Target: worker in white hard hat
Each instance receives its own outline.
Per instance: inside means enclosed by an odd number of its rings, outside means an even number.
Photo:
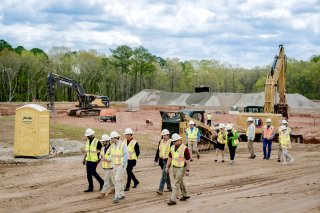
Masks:
[[[229,148],[230,160],[230,164],[234,164],[235,162],[234,158],[235,160],[236,149],[239,144],[238,135],[237,131],[235,130],[233,131],[232,129],[233,127],[230,123],[225,126],[225,130],[227,131],[227,145]]]
[[[188,147],[191,153],[191,156],[192,156],[192,153],[195,152],[197,153],[197,157],[199,160],[200,156],[197,146],[200,139],[200,132],[198,128],[196,127],[195,126],[195,122],[191,120],[188,124],[189,124],[189,128],[186,129],[186,138],[188,142]],[[191,160],[189,161],[193,161],[191,157]]]
[[[290,136],[289,132],[285,131],[287,130],[287,127],[284,125],[283,125],[279,127],[281,132],[281,134],[279,134],[279,141],[282,148],[282,153],[283,163],[284,165],[289,163],[293,163],[294,161],[294,160],[288,152],[288,149],[291,148],[291,143]]]
[[[255,126],[254,121],[252,117],[248,117],[247,120],[248,127],[247,130],[246,134],[247,138],[247,142],[248,148],[250,154],[249,159],[255,159],[256,155],[255,156],[253,144],[255,136]]]
[[[122,184],[122,182],[123,176],[126,170],[128,159],[128,151],[126,143],[120,141],[120,135],[115,131],[110,132],[110,137],[112,144],[110,148],[111,156],[113,164],[113,182],[115,185],[115,192],[114,203],[118,203],[123,199],[125,198],[124,193],[124,188]]]
[[[133,133],[132,129],[128,128],[126,128],[124,132],[125,137],[124,142],[127,145],[128,149],[128,156],[127,173],[127,182],[126,184],[125,191],[129,191],[130,187],[131,181],[132,180],[134,184],[133,188],[135,188],[138,186],[139,182],[137,178],[135,176],[133,172],[133,168],[136,166],[138,158],[140,154],[140,150],[138,142],[133,138]]]
[[[104,182],[103,180],[99,175],[96,170],[97,165],[100,161],[100,151],[102,147],[102,145],[98,139],[94,137],[94,133],[95,133],[92,129],[88,128],[85,132],[85,136],[87,137],[87,141],[85,147],[85,153],[83,161],[83,165],[86,165],[87,178],[88,182],[88,188],[83,192],[93,192],[94,188],[93,181],[93,176],[99,182],[100,186],[100,191],[103,187]]]
[[[285,134],[290,135],[291,135],[291,129],[288,125],[288,121],[284,119],[284,120],[281,121],[281,125],[282,125],[286,126]],[[278,157],[278,162],[281,162],[282,151],[282,147],[280,141],[279,139],[279,141]],[[280,129],[281,126],[279,128],[279,138],[280,140],[281,134],[283,134],[283,130],[282,132]]]
[[[158,163],[162,170],[162,174],[160,182],[159,189],[157,192],[158,195],[162,195],[163,193],[165,184],[167,184],[167,189],[168,191],[172,191],[171,182],[169,173],[166,172],[166,168],[169,155],[171,146],[173,145],[173,143],[170,138],[170,133],[167,129],[163,129],[161,133],[161,139],[159,142],[157,150],[155,157],[155,163]]]
[[[218,128],[217,142],[216,153],[216,157],[215,162],[218,162],[218,157],[220,152],[222,157],[222,162],[226,162],[224,160],[224,151],[225,145],[227,142],[227,131],[225,131],[225,125],[221,123]]]
[[[211,127],[212,123],[212,118],[213,118],[210,112],[209,112],[207,116],[207,125]]]
[[[101,150],[100,155],[102,167],[105,173],[104,184],[99,196],[98,195],[98,199],[102,199],[105,195],[107,188],[110,188],[111,192],[110,190],[109,194],[113,194],[115,193],[114,184],[112,180],[112,174],[113,168],[111,156],[111,151],[110,146],[111,148],[110,140],[111,140],[109,136],[110,135],[104,134],[101,139],[100,141],[101,141],[103,146]]]
[[[185,201],[191,197],[187,194],[187,193],[183,178],[185,175],[189,177],[190,167],[190,161],[191,157],[190,154],[188,147],[183,144],[182,143],[182,137],[178,134],[174,133],[171,138],[172,139],[170,140],[174,142],[174,144],[175,145],[171,146],[170,152],[168,156],[167,168],[166,169],[167,173],[169,173],[171,166],[173,170],[174,186],[173,191],[170,200],[166,203],[169,205],[176,205],[177,203],[176,199],[180,191],[181,191],[182,197],[180,197],[180,201]]]
[[[271,119],[269,118],[267,119],[266,120],[266,125],[264,125],[263,130],[262,136],[263,142],[263,153],[264,155],[263,159],[269,160],[270,158],[272,147],[272,142],[275,135],[275,129],[273,125],[271,125]],[[268,147],[268,153],[267,150],[267,145]]]

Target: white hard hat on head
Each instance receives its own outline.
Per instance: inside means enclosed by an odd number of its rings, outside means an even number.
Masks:
[[[267,119],[266,120],[267,123],[271,123],[271,119],[269,118]]]
[[[232,125],[231,124],[227,124],[225,127],[226,130],[232,130]]]
[[[281,124],[288,124],[287,120],[282,120]]]
[[[192,119],[190,122],[189,120],[189,125],[195,125],[195,123]]]
[[[119,137],[121,136],[117,133],[119,132],[113,131],[110,133],[110,138],[112,138],[110,139]]]
[[[179,135],[180,134],[174,133],[171,138],[171,142],[172,140],[174,142],[179,140],[183,138]]]
[[[167,129],[163,129],[162,132],[162,136],[167,135],[171,134],[170,133]]]
[[[282,131],[287,129],[288,128],[284,125],[283,125],[281,126],[280,127],[281,132]]]
[[[93,135],[93,134],[96,132],[91,129],[92,128],[87,128],[85,132],[85,136],[87,136],[85,137]]]
[[[105,134],[103,134],[101,140],[102,141],[109,141],[110,139],[109,135]]]
[[[131,128],[126,128],[124,132],[125,135],[129,135],[133,134],[133,132]]]
[[[220,125],[219,123],[219,129],[221,129],[225,128],[225,126],[222,122]]]
[[[249,122],[253,121],[253,118],[252,117],[248,117],[247,120],[247,122]]]

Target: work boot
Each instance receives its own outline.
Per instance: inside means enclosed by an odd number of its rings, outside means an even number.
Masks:
[[[97,197],[97,199],[101,199],[105,197],[105,195],[106,194],[102,193]]]
[[[124,190],[125,191],[129,191],[129,188],[126,187]]]
[[[112,195],[115,194],[115,189],[112,189],[108,194],[108,195]]]
[[[120,199],[117,198],[112,201],[116,204],[120,202]]]
[[[197,153],[197,159],[201,158],[200,157],[199,153],[198,155]]]
[[[158,196],[159,195],[162,195],[164,193],[160,191],[157,191]]]
[[[132,188],[137,188],[137,187],[139,183],[138,181],[137,184],[136,182]]]
[[[93,189],[88,189],[83,192],[93,192]]]
[[[191,197],[187,195],[185,197],[184,195],[181,199],[180,197],[180,201],[185,201]]]
[[[178,204],[170,199],[167,203],[169,206],[171,205],[175,205]]]

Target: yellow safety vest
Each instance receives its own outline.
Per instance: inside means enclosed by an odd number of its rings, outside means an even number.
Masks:
[[[172,166],[182,168],[180,167],[184,167],[185,163],[185,158],[184,154],[186,147],[186,145],[182,144],[181,144],[179,148],[175,151],[175,145],[172,145],[171,148],[172,162]]]
[[[263,128],[263,134],[264,138],[268,139],[269,140],[271,139],[274,131],[274,126],[271,125],[268,129],[266,124]]]
[[[114,165],[118,165],[122,164],[124,155],[124,149],[123,151],[124,142],[118,141],[118,143],[119,143],[117,147],[116,148],[116,144],[113,143],[110,148],[110,151],[113,162]]]
[[[281,145],[282,148],[289,148],[290,144],[290,134],[287,134],[285,131],[283,134],[283,131],[280,135],[279,133],[279,141]]]
[[[253,125],[254,129],[253,135],[255,136],[255,125],[253,124],[250,124],[250,125],[247,129],[246,135],[248,138],[249,134],[249,129],[251,125]]]
[[[128,145],[127,144],[128,150],[128,160],[136,160],[138,159],[136,154],[135,149],[134,149],[137,142],[135,139],[132,139]],[[125,138],[124,143],[128,144],[127,143],[127,140]]]
[[[170,150],[170,147],[171,141],[169,138],[165,143],[164,139],[161,139],[159,146],[159,157],[163,159],[168,159],[169,154]]]
[[[290,136],[291,132],[291,128],[289,127],[288,126],[285,132],[285,134],[289,134]],[[283,132],[280,128],[279,126],[279,138],[282,133],[283,135]]]
[[[227,141],[227,136],[226,135],[221,132],[223,131],[219,131],[218,136],[218,142],[221,144],[225,144]],[[224,137],[226,138],[223,138]]]
[[[211,115],[207,115],[207,120],[212,120],[212,115],[210,114]]]
[[[94,138],[91,143],[91,145],[88,138],[87,141],[85,148],[86,154],[87,152],[86,159],[84,160],[92,162],[97,162],[99,160],[98,155],[100,152],[100,150],[97,150],[98,140],[99,139]]]
[[[106,147],[102,147],[100,155],[101,155],[102,167],[104,169],[112,169],[112,161],[107,161],[107,159],[111,157],[110,152],[110,150],[111,146],[107,148],[109,149],[105,152]]]
[[[188,141],[195,142],[197,141],[198,137],[198,130],[199,132],[198,128],[194,127],[193,126],[193,130],[192,133],[190,128],[187,129]]]

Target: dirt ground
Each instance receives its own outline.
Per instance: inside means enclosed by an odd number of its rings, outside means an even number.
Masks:
[[[278,144],[274,142],[271,160],[262,160],[261,143],[255,143],[257,158],[253,160],[248,159],[247,143],[241,143],[237,150],[236,165],[229,165],[228,161],[224,163],[214,163],[215,151],[201,153],[201,158],[192,162],[189,177],[185,177],[186,186],[191,199],[169,208],[166,203],[171,193],[166,192],[161,196],[156,194],[159,184],[161,173],[160,167],[153,164],[153,159],[161,128],[161,119],[159,113],[156,109],[149,109],[136,112],[128,112],[119,108],[118,123],[102,123],[94,118],[79,118],[67,117],[62,111],[62,106],[57,118],[51,119],[51,122],[64,123],[83,128],[104,129],[108,132],[116,130],[122,133],[126,127],[132,127],[142,146],[142,155],[134,171],[141,184],[135,189],[130,189],[125,198],[120,204],[112,204],[112,197],[108,196],[101,200],[95,198],[99,195],[97,182],[95,182],[95,193],[83,193],[87,186],[85,168],[82,164],[82,156],[78,154],[71,156],[56,156],[45,159],[33,159],[2,157],[12,151],[14,122],[1,123],[0,134],[0,160],[0,173],[0,212],[133,212],[256,212],[320,212],[320,144],[294,144],[290,152],[296,160],[294,164],[284,166],[277,162],[277,152]],[[320,115],[294,114],[290,119],[290,126],[299,129],[304,136],[310,138],[319,138]],[[214,123],[233,121],[234,116],[222,114],[214,116]],[[153,125],[149,126],[144,122],[148,119],[152,119]],[[13,107],[5,106],[9,115]],[[99,164],[98,172],[101,176],[103,172]],[[229,156],[226,149],[226,161]]]

